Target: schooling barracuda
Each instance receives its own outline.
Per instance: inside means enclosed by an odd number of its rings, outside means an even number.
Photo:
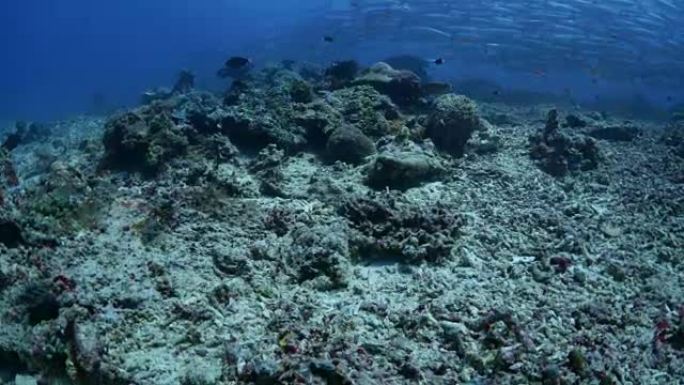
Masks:
[[[354,0],[353,8],[338,7],[335,12],[344,21],[334,30],[369,31],[359,36],[359,40],[399,39],[404,44],[441,44],[447,42],[460,44],[463,36],[469,36],[468,41],[501,44],[496,50],[487,50],[484,57],[473,56],[471,60],[489,60],[505,67],[508,62],[525,61],[529,56],[517,57],[526,51],[525,47],[534,46],[533,56],[536,60],[552,63],[564,57],[571,57],[579,63],[600,63],[612,70],[607,71],[615,78],[630,79],[643,70],[640,57],[659,56],[667,59],[673,66],[684,57],[684,35],[678,22],[684,18],[684,3],[670,0],[656,0],[641,2],[622,0],[604,0],[599,2],[591,0],[532,0],[524,1],[482,0],[467,2],[448,2],[428,0],[402,1],[387,1]],[[676,77],[684,80],[684,69],[680,66],[676,71]],[[453,52],[459,56],[464,52]]]

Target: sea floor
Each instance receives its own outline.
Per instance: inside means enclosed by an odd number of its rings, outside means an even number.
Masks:
[[[451,158],[421,143],[418,151],[404,145],[401,154],[428,153],[441,172],[396,189],[368,186],[373,160],[349,163],[327,161],[314,151],[284,150],[269,145],[252,153],[239,138],[227,159],[202,152],[202,143],[190,141],[184,155],[171,158],[153,172],[103,166],[103,160],[111,155],[112,126],[105,118],[83,117],[55,124],[44,139],[20,144],[7,154],[19,181],[5,184],[0,217],[0,384],[300,384],[684,384],[684,160],[667,139],[666,123],[631,120],[639,134],[624,140],[594,139],[601,156],[596,167],[553,177],[530,154],[530,139],[546,127],[550,105],[512,106],[480,103],[477,110],[496,146],[484,150],[468,147],[463,157]],[[624,126],[623,120],[586,111],[565,111],[589,121],[587,128],[559,128],[582,136],[594,127]],[[393,149],[378,139],[376,158]]]

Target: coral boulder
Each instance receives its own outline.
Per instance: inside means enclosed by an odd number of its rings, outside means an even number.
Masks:
[[[392,101],[400,105],[405,106],[416,103],[421,98],[421,80],[419,76],[410,71],[393,69],[390,65],[380,62],[371,67],[354,80],[353,85],[370,85],[381,93],[390,97]]]
[[[432,110],[428,118],[426,134],[435,144],[439,149],[452,155],[459,157],[463,155],[466,144],[475,130],[482,126],[477,111],[477,107],[475,103],[465,96],[452,94],[446,94],[435,99],[432,106]]]
[[[327,155],[332,160],[338,160],[353,164],[362,163],[367,156],[374,154],[376,150],[373,141],[369,138],[359,129],[352,125],[344,125],[333,132],[327,142]]]

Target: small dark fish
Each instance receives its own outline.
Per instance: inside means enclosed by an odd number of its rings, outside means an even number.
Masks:
[[[666,99],[668,102],[672,102],[673,100],[672,96],[669,96],[669,94],[666,98]]]
[[[450,84],[441,82],[430,82],[422,85],[422,90],[425,95],[439,95],[448,93],[452,91],[452,87]]]
[[[225,64],[225,67],[228,68],[236,70],[241,69],[245,67],[251,63],[251,60],[247,58],[243,57],[236,56],[228,59]]]
[[[501,91],[499,90],[496,90],[492,91],[492,94],[495,96],[499,96],[501,93]]]
[[[441,58],[438,58],[434,60],[434,64],[439,65],[441,65],[445,63],[444,59],[440,57]]]
[[[323,37],[323,41],[329,43],[330,43],[334,42],[334,38],[331,36],[326,35],[326,36]]]
[[[253,67],[252,62],[250,59],[243,57],[232,57],[226,61],[223,68],[220,69],[217,73],[218,76],[222,78],[232,77],[233,78],[237,78],[245,76],[250,70]]]

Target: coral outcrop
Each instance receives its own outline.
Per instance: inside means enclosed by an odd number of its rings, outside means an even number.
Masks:
[[[371,86],[383,94],[387,95],[397,104],[403,106],[409,106],[415,104],[420,98],[422,94],[421,87],[421,80],[419,76],[410,71],[404,70],[396,70],[386,63],[380,62],[375,64],[353,80],[353,85],[367,85]]]
[[[360,129],[364,134],[374,139],[387,135],[396,134],[394,128],[395,122],[401,120],[401,115],[398,108],[388,97],[381,94],[370,86],[353,86],[330,93],[325,100],[336,113],[341,115],[344,122],[354,125]]]
[[[104,167],[124,170],[139,171],[146,173],[156,173],[170,160],[182,154],[186,151],[189,144],[187,137],[182,128],[173,121],[169,111],[160,105],[144,107],[135,112],[128,112],[112,119],[107,124],[104,140],[106,155],[103,163]]]
[[[530,137],[530,156],[538,162],[540,168],[553,176],[562,177],[573,171],[585,171],[597,168],[600,160],[599,151],[596,141],[592,138],[579,134],[572,135],[560,132],[557,109],[549,110],[545,126],[542,132]]]
[[[271,143],[275,143],[281,148],[290,153],[304,149],[308,146],[307,129],[297,124],[298,111],[302,109],[301,105],[313,100],[312,90],[309,84],[294,72],[272,68],[250,80],[241,81],[237,89],[233,85],[233,92],[238,92],[225,108],[226,112],[222,125],[232,141],[239,147],[248,150],[257,151]],[[259,83],[259,88],[253,85]]]
[[[373,188],[381,190],[390,189],[406,190],[437,179],[446,173],[446,168],[438,156],[433,152],[416,144],[407,143],[403,145],[392,145],[384,146],[367,168],[366,175],[366,183]]]
[[[473,101],[462,95],[448,94],[439,97],[434,100],[428,118],[426,134],[435,144],[439,149],[448,153],[454,156],[459,157],[464,154],[466,144],[475,130],[481,127],[480,119],[477,112],[477,106]]]
[[[358,128],[352,125],[343,125],[332,132],[327,142],[326,147],[327,155],[330,160],[338,160],[353,164],[358,164],[363,162],[365,158],[375,153],[376,151],[375,145],[371,139],[367,136]]]

